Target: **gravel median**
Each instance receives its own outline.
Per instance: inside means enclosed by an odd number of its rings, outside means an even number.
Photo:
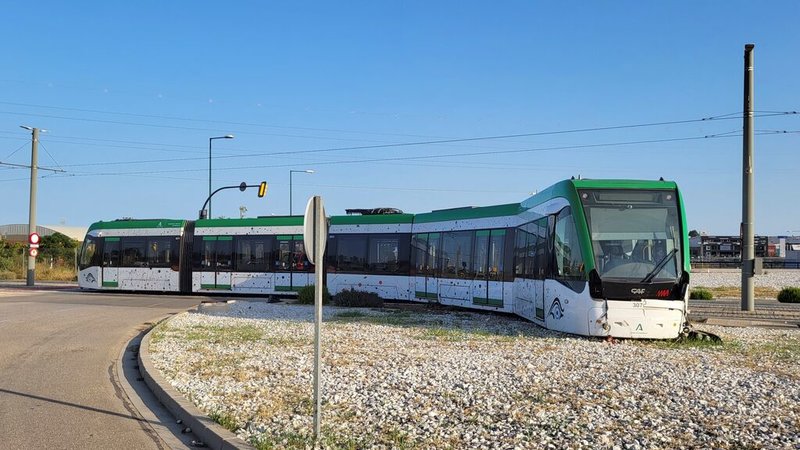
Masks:
[[[546,448],[800,448],[800,330],[782,330],[702,327],[723,337],[724,343],[690,342],[623,341],[616,344],[544,330],[524,320],[502,315],[446,310],[391,309],[374,310],[325,307],[323,331],[323,448],[483,448],[487,449]],[[154,364],[174,386],[212,418],[260,448],[312,448],[313,307],[238,301],[225,308],[183,314],[156,328],[150,345]]]

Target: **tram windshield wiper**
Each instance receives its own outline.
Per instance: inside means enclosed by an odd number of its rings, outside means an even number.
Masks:
[[[657,263],[651,272],[648,273],[640,282],[644,283],[648,283],[652,281],[656,274],[660,272],[664,267],[674,256],[677,252],[677,248],[678,247],[674,248]]]

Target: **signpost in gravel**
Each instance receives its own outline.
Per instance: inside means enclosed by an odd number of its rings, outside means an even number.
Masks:
[[[304,218],[304,246],[308,260],[315,266],[315,335],[314,344],[315,348],[314,365],[314,439],[319,441],[321,425],[321,335],[323,288],[323,260],[328,232],[327,221],[321,196],[313,196],[308,202]]]

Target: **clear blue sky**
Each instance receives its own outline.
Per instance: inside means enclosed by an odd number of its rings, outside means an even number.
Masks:
[[[464,2],[397,1],[331,2],[142,2],[79,2],[5,3],[0,30],[0,161],[16,164],[30,163],[30,134],[18,125],[30,125],[50,130],[41,136],[40,166],[62,168],[65,173],[40,172],[38,223],[78,226],[125,216],[195,218],[208,190],[208,137],[232,133],[236,139],[214,141],[214,186],[269,181],[268,197],[259,200],[253,192],[225,191],[214,197],[213,216],[238,217],[242,205],[250,216],[289,213],[289,169],[314,169],[316,174],[294,174],[294,211],[301,214],[309,195],[322,194],[329,214],[343,214],[345,208],[392,206],[413,213],[460,206],[511,203],[569,176],[676,180],[682,188],[690,227],[716,234],[738,234],[741,213],[741,122],[744,43],[755,42],[756,111],[800,111],[800,2]],[[779,235],[800,228],[797,182],[800,134],[760,135],[756,138],[756,232]],[[27,223],[29,171],[0,166],[0,223]],[[723,120],[613,130],[407,146],[309,152],[317,150],[688,120],[729,115]],[[800,131],[800,115],[757,117],[756,130]]]

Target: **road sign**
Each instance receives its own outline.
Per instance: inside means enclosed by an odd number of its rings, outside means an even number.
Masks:
[[[304,239],[304,245],[307,257],[312,264],[318,265],[322,265],[322,258],[325,250],[328,232],[326,216],[322,199],[318,196],[314,196],[308,201],[304,219],[304,229],[303,233]]]
[[[34,244],[38,245],[40,242],[40,236],[35,232],[31,232],[29,236],[29,243],[33,245]]]
[[[321,400],[322,396],[321,341],[322,307],[323,283],[323,258],[328,233],[326,216],[321,196],[314,196],[308,201],[304,219],[304,245],[307,257],[311,263],[315,265],[315,319],[313,392],[314,396],[314,434],[315,440],[319,441],[321,430],[322,405]]]
[[[38,249],[36,248],[33,248],[29,249],[29,255],[32,257],[37,257],[38,253]]]

